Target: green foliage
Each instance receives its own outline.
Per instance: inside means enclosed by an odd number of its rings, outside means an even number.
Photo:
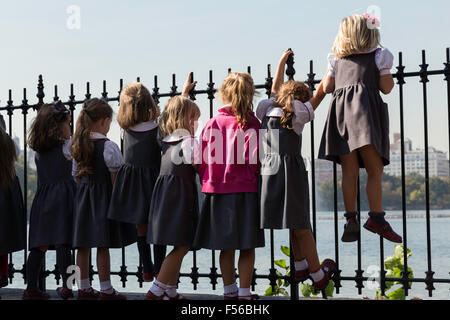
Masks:
[[[409,210],[419,210],[425,208],[425,180],[423,176],[417,173],[409,173],[405,178],[405,183],[406,205]],[[387,210],[402,210],[402,194],[401,177],[392,176],[387,174],[383,174],[382,182],[383,198],[383,207]],[[450,179],[446,178],[442,179],[434,176],[429,179],[430,193],[430,205],[432,210],[445,209],[450,209],[450,194],[448,191],[450,188]],[[333,180],[331,179],[321,183],[317,182],[316,187],[318,194],[319,201],[317,202],[318,210],[332,211],[334,207],[334,193]],[[367,179],[367,174],[362,171],[360,175],[361,195],[361,210],[369,210],[367,197],[365,192],[363,192]],[[341,189],[341,178],[338,177],[337,185],[338,189],[338,209],[343,211],[343,201]]]
[[[386,271],[386,278],[401,278],[404,267],[404,249],[403,245],[396,245],[394,248],[394,254],[384,260],[384,267]],[[381,291],[377,290],[375,295],[375,299],[403,300],[405,300],[405,292],[402,286],[402,283],[397,281],[387,281],[386,284],[385,295],[381,295]],[[414,277],[413,271],[409,266],[407,269],[409,273],[408,278],[413,279]],[[406,255],[407,260],[412,254],[411,250],[407,248]],[[412,282],[409,282],[407,287],[411,288]],[[387,292],[388,290],[392,290],[391,292]]]
[[[273,289],[271,285],[265,292],[265,296],[289,296],[288,291],[284,288],[288,288],[290,285],[289,281],[282,279],[277,279],[276,284]],[[286,277],[290,277],[290,268],[284,258],[279,260],[275,260],[274,264],[286,273],[284,275],[278,270],[276,270],[276,274],[281,277],[285,276]],[[320,292],[316,292],[314,286],[307,283],[303,283],[300,288],[302,293],[304,297],[316,297]],[[331,279],[326,289],[327,296],[332,298],[335,288],[334,283]],[[285,256],[290,257],[290,248],[286,246],[281,246],[280,249]]]

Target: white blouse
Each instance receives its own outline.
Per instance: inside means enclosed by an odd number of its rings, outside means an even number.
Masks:
[[[381,75],[391,74],[390,73],[391,68],[392,70],[394,57],[392,53],[386,48],[374,48],[365,53],[370,53],[376,50],[375,57],[375,61],[378,68],[380,72],[380,76]],[[334,53],[329,53],[327,58],[328,60],[328,70],[330,76],[335,77],[335,63],[338,59]]]
[[[118,145],[114,141],[107,140],[105,142],[103,155],[105,163],[108,169],[112,173],[117,172],[124,163],[122,154]],[[108,137],[100,133],[95,132],[91,132],[90,139],[93,140],[104,139]],[[76,177],[77,171],[78,173],[77,165],[75,160],[73,160],[72,165],[72,175]]]
[[[174,135],[169,135],[162,139],[162,141],[167,142],[175,142],[183,140],[181,144],[181,148],[183,152],[183,163],[188,164],[201,164],[201,149],[200,145],[198,141],[195,137],[188,135],[184,136]]]
[[[310,102],[303,103],[298,100],[294,100],[294,115],[292,119],[292,126],[294,131],[299,135],[302,133],[305,124],[313,120],[314,120],[314,110]],[[263,100],[259,103],[256,111],[256,115],[261,122],[264,116],[278,117],[282,117],[283,113],[282,109],[274,106],[275,98],[271,98]]]

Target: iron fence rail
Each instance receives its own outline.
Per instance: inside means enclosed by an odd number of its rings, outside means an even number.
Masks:
[[[384,251],[383,240],[380,236],[380,287],[382,294],[386,291],[386,281],[397,281],[401,283],[407,296],[409,291],[409,283],[424,283],[430,297],[433,292],[435,283],[445,283],[450,284],[450,278],[434,278],[434,272],[432,268],[432,255],[430,213],[429,168],[428,149],[429,144],[428,135],[428,98],[427,93],[429,76],[443,75],[447,88],[448,134],[450,151],[450,51],[447,47],[444,68],[439,70],[428,70],[425,50],[422,51],[422,60],[419,71],[405,72],[402,53],[398,54],[399,65],[396,67],[397,71],[393,76],[397,81],[399,94],[401,165],[402,217],[403,244],[404,248],[408,247],[408,237],[406,208],[405,177],[404,120],[404,87],[407,78],[419,78],[422,88],[424,137],[425,145],[425,195],[427,262],[427,270],[423,278],[409,278],[407,258],[407,251],[404,249],[404,267],[401,277],[386,277],[386,272],[384,268]],[[27,90],[23,88],[23,99],[19,105],[14,105],[12,98],[12,90],[8,92],[8,100],[6,106],[0,107],[0,112],[6,112],[8,117],[9,133],[12,134],[14,112],[22,111],[23,120],[24,175],[23,184],[24,190],[27,190],[27,149],[26,138],[28,121],[27,116],[30,109],[37,110],[43,105],[45,96],[43,79],[41,74],[38,79],[37,92],[36,96],[38,100],[36,104],[28,104]],[[341,276],[342,271],[339,267],[338,204],[337,165],[333,163],[333,184],[334,194],[333,198],[334,206],[333,214],[334,222],[334,252],[338,270],[333,278],[337,294],[340,290],[342,281],[354,281],[359,295],[369,277],[363,276],[361,248],[361,239],[357,244],[357,269],[354,276]],[[299,287],[293,272],[287,276],[278,275],[275,268],[274,241],[274,232],[270,229],[270,267],[268,274],[258,274],[255,268],[252,286],[253,291],[257,284],[256,279],[268,279],[273,289],[278,279],[283,279],[289,282],[291,299],[299,299]],[[181,273],[180,278],[190,278],[194,289],[198,288],[199,278],[209,278],[213,290],[217,288],[218,280],[221,276],[217,271],[215,252],[211,250],[212,258],[210,273],[200,273],[197,264],[196,250],[193,255],[193,264],[190,273]],[[317,237],[316,231],[317,227],[315,177],[314,120],[310,124],[311,136],[311,170],[312,182],[311,187],[313,236]],[[127,271],[125,251],[122,247],[122,263],[119,271],[111,271],[112,275],[119,276],[124,288],[129,277],[136,277],[141,287],[143,283],[142,266],[141,262],[135,272]],[[217,89],[213,80],[213,71],[210,70],[207,88],[190,91],[190,98],[195,100],[197,95],[205,95],[209,102],[209,116],[213,117],[213,108],[215,96]],[[176,75],[172,74],[171,92],[161,93],[158,84],[158,77],[154,75],[154,86],[151,94],[158,105],[161,98],[172,97],[180,93],[176,84]],[[76,99],[74,92],[74,85],[70,84],[70,91],[69,100],[63,102],[69,109],[73,117],[77,105],[83,104],[86,99],[91,98],[90,83],[86,82],[86,95],[81,99]],[[22,274],[26,284],[26,268],[27,248],[24,252],[24,263],[21,269],[17,269],[10,254],[9,273],[9,279],[12,280],[15,274]],[[270,97],[273,78],[271,74],[271,65],[267,65],[266,83],[254,85],[259,90],[265,90],[265,94]],[[41,273],[40,287],[45,289],[45,282],[50,275],[54,275],[58,284],[61,278],[57,265],[53,270],[44,269]],[[304,82],[313,90],[320,81],[313,70],[313,61],[309,61],[309,72]],[[103,80],[103,90],[100,96],[108,102],[119,102],[120,93],[123,87],[123,80],[120,79],[118,96],[110,97],[107,91],[107,83]],[[286,74],[290,80],[295,78],[294,60],[290,58],[287,63]],[[53,102],[60,100],[58,93],[58,86],[54,86]],[[360,187],[358,179],[358,194],[357,207],[360,212]],[[97,273],[91,263],[90,270],[91,279]],[[294,270],[294,259],[291,253],[290,262],[291,270]],[[24,203],[27,208],[27,193],[24,191]],[[249,66],[247,72],[252,73]]]

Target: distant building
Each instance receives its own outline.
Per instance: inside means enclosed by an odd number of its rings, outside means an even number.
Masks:
[[[405,162],[405,175],[414,172],[425,176],[425,149],[420,149],[412,150],[412,141],[406,137],[404,143],[405,154],[404,158]],[[428,147],[429,171],[429,177],[436,176],[440,178],[449,178],[449,161],[447,158],[447,154],[432,147]],[[394,176],[401,176],[401,141],[399,133],[394,133],[394,142],[391,146],[390,155],[390,165],[384,168],[384,172]]]
[[[315,178],[316,182],[321,183],[328,180],[332,180],[333,178],[333,162],[331,161],[319,159],[315,159],[314,164],[315,162]],[[341,166],[337,165],[336,169],[337,177],[341,177]]]

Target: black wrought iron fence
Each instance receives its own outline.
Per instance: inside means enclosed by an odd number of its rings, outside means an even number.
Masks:
[[[425,208],[427,259],[427,270],[424,277],[409,278],[407,251],[404,249],[404,268],[400,278],[387,277],[384,265],[384,251],[383,240],[380,236],[380,286],[381,294],[385,293],[387,281],[399,281],[408,296],[409,283],[414,282],[424,283],[429,296],[431,297],[436,283],[450,283],[450,278],[435,278],[432,266],[432,251],[430,221],[430,205],[428,143],[428,108],[427,89],[430,76],[443,76],[447,89],[449,151],[450,149],[450,61],[449,48],[447,48],[444,68],[439,70],[428,70],[425,50],[422,51],[422,61],[419,71],[405,72],[401,51],[398,55],[399,65],[396,67],[397,71],[393,76],[397,81],[399,92],[401,167],[402,212],[403,244],[404,248],[408,248],[407,211],[406,206],[404,128],[404,103],[403,88],[407,78],[417,78],[422,83],[425,167]],[[24,190],[28,190],[27,179],[27,148],[26,139],[29,109],[38,110],[44,103],[45,98],[43,76],[39,75],[36,96],[38,100],[36,104],[29,104],[27,96],[27,90],[23,88],[23,98],[20,104],[15,105],[12,99],[12,91],[9,89],[9,98],[6,106],[0,107],[0,112],[6,112],[7,116],[9,133],[12,134],[13,124],[13,117],[17,117],[17,113],[21,111],[23,124],[24,171],[23,186]],[[333,164],[334,211],[334,243],[335,259],[338,271],[333,278],[337,295],[340,290],[342,281],[354,281],[359,294],[362,294],[363,283],[370,278],[363,276],[361,248],[361,239],[357,244],[357,269],[354,276],[341,276],[338,240],[338,200],[337,165]],[[277,274],[275,267],[274,231],[270,229],[270,267],[267,274],[260,273],[255,269],[251,288],[255,290],[258,279],[268,279],[272,287],[276,286],[276,280],[285,279],[290,285],[290,293],[291,299],[295,300],[299,298],[299,287],[293,272],[289,276]],[[180,278],[190,278],[194,289],[197,290],[199,278],[209,278],[212,289],[216,289],[217,281],[221,276],[217,271],[215,252],[211,251],[212,263],[209,273],[199,273],[197,262],[197,253],[193,251],[193,264],[190,273],[181,273]],[[315,173],[314,120],[310,123],[311,136],[311,175],[312,179],[311,190],[312,204],[311,208],[313,235],[317,237],[316,231],[317,221]],[[119,271],[111,271],[112,275],[119,276],[124,288],[129,279],[135,277],[141,287],[143,283],[143,272],[141,262],[136,271],[127,271],[125,250],[122,248],[122,263]],[[213,106],[217,89],[213,80],[213,72],[209,70],[209,82],[204,90],[198,89],[191,92],[190,97],[195,100],[197,95],[205,95],[209,102],[209,116],[213,118]],[[76,99],[73,83],[70,87],[69,99],[63,103],[69,108],[73,117],[77,106],[82,104],[85,100],[91,98],[90,83],[86,82],[86,95],[80,99]],[[178,95],[175,74],[172,74],[171,92],[161,93],[158,84],[158,77],[154,75],[153,97],[158,104],[160,98]],[[11,253],[9,267],[9,278],[11,282],[16,274],[21,274],[26,283],[26,259],[28,250],[24,250],[24,263],[20,269],[16,268]],[[61,277],[57,266],[52,270],[45,269],[41,273],[40,288],[45,289],[45,283],[50,275],[54,275],[55,279],[59,284]],[[100,96],[108,102],[118,102],[124,82],[120,79],[118,96],[110,97],[107,91],[107,83],[103,80],[103,90]],[[313,61],[310,61],[308,74],[305,82],[313,91],[321,79],[316,79],[313,67]],[[268,65],[266,83],[256,85],[256,90],[264,90],[269,98],[272,84],[271,65]],[[287,64],[286,74],[290,80],[295,78],[294,62],[291,58]],[[55,85],[53,101],[59,101],[58,88]],[[294,270],[294,259],[291,253],[290,261],[291,270]],[[90,277],[97,273],[91,263],[90,272]],[[27,192],[24,192],[24,203],[27,208]],[[358,211],[360,211],[360,196],[358,191]],[[252,73],[249,66],[247,72]]]

